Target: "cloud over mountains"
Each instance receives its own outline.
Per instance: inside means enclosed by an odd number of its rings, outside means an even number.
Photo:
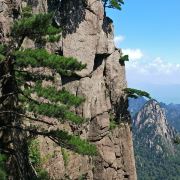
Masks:
[[[137,61],[130,60],[127,64],[126,62],[127,75],[129,80],[132,81],[137,80],[135,81],[157,84],[180,84],[180,64],[172,63],[166,61],[159,57],[155,58],[156,59],[146,61],[141,59]]]

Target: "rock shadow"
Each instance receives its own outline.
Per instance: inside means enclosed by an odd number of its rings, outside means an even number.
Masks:
[[[68,34],[70,34],[75,33],[81,22],[84,21],[85,17],[86,10],[87,4],[86,0],[61,0],[59,3],[58,8],[57,12],[56,10],[55,19],[56,23],[61,27],[62,27],[63,31],[63,35],[64,37]],[[54,0],[56,3],[57,5],[57,0]]]
[[[130,114],[128,110],[128,105],[129,107],[128,103],[128,99],[123,97],[122,95],[119,100],[117,102],[115,106],[116,121],[119,122],[131,122],[131,118]]]

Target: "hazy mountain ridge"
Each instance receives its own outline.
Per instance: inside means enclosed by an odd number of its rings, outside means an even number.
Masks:
[[[180,104],[173,104],[175,103],[166,104],[162,102],[159,103],[161,108],[164,109],[165,113],[165,114],[167,118],[168,123],[172,126],[178,131],[180,132]],[[137,99],[134,99],[130,98],[129,101],[129,110],[131,114],[132,118],[139,112],[142,107],[143,109],[143,107],[147,101],[145,98],[141,97]]]
[[[132,117],[140,110],[147,101],[145,98],[142,97],[137,99],[129,98],[129,110],[131,114]]]
[[[134,136],[135,140],[140,141],[144,143],[144,145],[152,149],[156,150],[157,153],[163,152],[163,147],[164,149],[166,145],[169,150],[169,153],[173,153],[174,149],[173,140],[176,136],[177,133],[175,129],[169,125],[166,118],[165,111],[161,108],[159,103],[155,100],[151,100],[146,103],[133,120],[134,132]]]
[[[180,133],[180,104],[172,104],[174,103],[168,104],[168,105],[164,103],[160,103],[161,107],[165,109],[165,112],[168,120],[171,125],[174,126]]]
[[[167,180],[176,179],[178,180],[180,177],[180,149],[179,145],[174,144],[174,138],[178,135],[176,130],[169,124],[167,119],[165,109],[161,107],[161,104],[154,100],[147,101],[143,106],[140,102],[144,102],[141,100],[137,103],[139,103],[139,110],[136,114],[135,111],[130,111],[135,114],[133,118],[133,131],[135,154],[138,179],[146,180],[153,179],[157,180],[162,179]],[[132,109],[132,103],[130,107]]]

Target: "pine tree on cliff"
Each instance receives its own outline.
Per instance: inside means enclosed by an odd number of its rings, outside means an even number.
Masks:
[[[9,168],[8,173],[15,179],[31,179],[32,172],[31,171],[31,164],[28,162],[27,139],[39,135],[48,137],[56,143],[63,147],[84,155],[92,155],[96,154],[96,150],[95,146],[82,139],[78,136],[69,133],[62,129],[53,129],[53,122],[47,120],[43,117],[54,118],[63,123],[67,121],[73,126],[79,126],[87,120],[75,114],[71,109],[80,105],[84,100],[84,98],[73,95],[64,89],[60,89],[56,84],[59,75],[68,77],[71,76],[77,76],[75,72],[84,69],[85,65],[72,58],[68,58],[49,52],[43,48],[47,42],[54,42],[60,39],[61,30],[53,24],[53,14],[45,14],[31,15],[31,7],[25,7],[21,15],[21,18],[17,20],[12,28],[11,40],[7,45],[3,44],[0,45],[0,80],[2,85],[1,89],[0,102],[0,152],[8,156],[7,166]],[[26,37],[34,41],[40,48],[28,49],[24,49],[20,46]],[[21,161],[21,157],[26,158]],[[35,172],[33,176],[37,176]]]
[[[124,4],[124,0],[103,0],[104,4],[104,9],[107,8],[111,8],[121,10],[121,5]]]

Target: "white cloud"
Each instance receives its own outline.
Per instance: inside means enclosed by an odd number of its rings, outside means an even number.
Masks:
[[[122,49],[122,51],[124,55],[128,55],[130,60],[137,60],[142,59],[143,55],[144,56],[142,51],[139,49]]]
[[[126,36],[120,35],[114,37],[114,41],[116,46],[119,47],[122,42],[124,41],[125,37]]]
[[[164,61],[162,58],[158,57],[151,61],[130,61],[127,63],[126,64],[128,81],[131,82],[139,82],[157,84],[180,84],[180,64],[176,63],[177,64]]]

